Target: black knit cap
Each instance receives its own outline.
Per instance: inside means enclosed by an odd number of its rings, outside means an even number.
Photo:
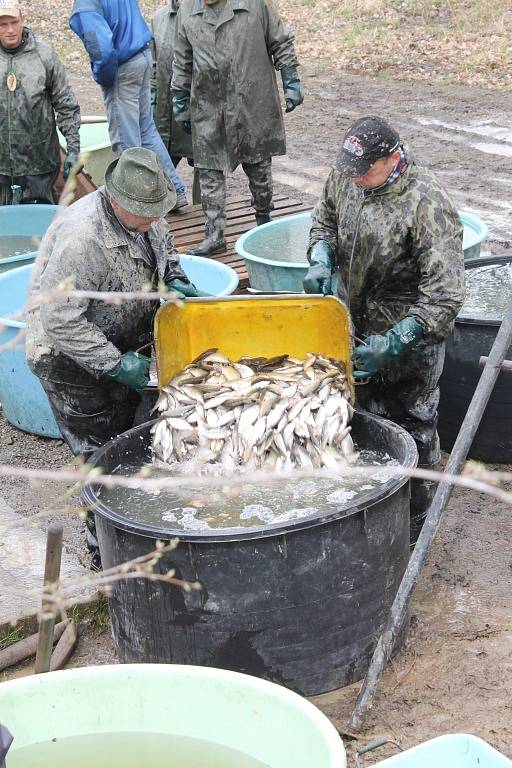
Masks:
[[[345,175],[352,177],[363,175],[375,161],[390,154],[400,147],[400,138],[398,133],[382,118],[374,116],[367,116],[358,120],[349,127],[338,149],[335,166],[336,170]]]

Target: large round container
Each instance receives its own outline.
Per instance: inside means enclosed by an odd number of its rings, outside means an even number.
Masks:
[[[0,254],[11,246],[14,253],[18,248],[16,242],[18,238],[23,243],[23,247],[27,247],[27,238],[32,249],[28,252],[5,256],[0,259],[0,273],[13,269],[34,261],[36,256],[39,243],[52,221],[59,207],[52,205],[26,204],[28,205],[18,205],[0,206]]]
[[[241,765],[279,768],[346,768],[344,745],[333,725],[314,705],[282,687],[247,676],[216,669],[163,665],[142,664],[88,667],[27,677],[0,684],[0,702],[1,722],[14,734],[14,741],[7,757],[8,768],[35,766],[39,768],[56,768],[51,756],[65,740],[95,735],[94,741],[76,741],[75,757],[80,750],[80,765],[107,765],[111,768],[126,768],[123,758],[111,749],[105,754],[87,753],[111,733],[130,740],[130,765],[196,765],[202,768],[213,766],[204,755],[183,763],[172,760],[173,749],[179,749],[181,744],[200,740],[208,746],[228,748],[239,752]],[[169,759],[157,764],[151,760],[151,742],[162,736],[167,737]],[[58,767],[76,764],[71,754],[68,763],[58,762]],[[31,746],[35,746],[31,762],[25,754]],[[50,758],[42,762],[42,751]]]
[[[38,379],[27,365],[25,354],[25,340],[22,334],[26,323],[13,316],[22,310],[27,299],[33,264],[28,264],[0,275],[0,345],[10,344],[8,348],[3,348],[0,353],[0,399],[5,417],[13,425],[25,431],[50,437],[60,438],[60,432],[56,423],[46,395]],[[238,277],[235,271],[226,265],[201,257],[184,255],[180,257],[180,261],[187,276],[199,289],[217,296],[226,296],[233,292],[238,284]]]
[[[113,636],[118,658],[123,662],[143,661],[194,664],[232,669],[281,683],[307,696],[328,691],[360,679],[366,670],[409,558],[409,485],[406,477],[394,477],[388,479],[360,505],[291,522],[233,530],[217,529],[194,532],[141,524],[117,514],[101,502],[101,492],[90,486],[83,490],[83,501],[94,511],[103,567],[108,568],[153,550],[156,539],[181,538],[177,549],[165,555],[160,566],[164,571],[172,567],[180,578],[202,582],[204,589],[188,593],[161,582],[125,581],[115,585],[110,603]],[[410,435],[391,422],[363,412],[355,412],[352,433],[359,447],[385,451],[405,466],[416,466],[417,449]],[[150,456],[150,422],[125,433],[95,453],[92,462],[109,472],[124,462],[146,463]]]
[[[90,176],[96,187],[101,186],[104,182],[104,175],[107,167],[115,158],[111,146],[108,127],[108,123],[106,119],[102,120],[93,116],[89,116],[89,119],[99,119],[99,122],[89,123],[83,123],[80,127],[80,139],[81,151],[88,154],[85,164],[85,170]],[[66,149],[66,141],[59,131],[59,139],[62,147]],[[83,116],[86,122],[88,116]]]
[[[303,292],[302,284],[308,267],[306,255],[311,224],[311,213],[300,213],[281,218],[251,229],[237,240],[235,246],[237,252],[245,261],[251,287],[263,291],[280,291]],[[464,226],[463,247],[465,258],[471,258],[480,256],[480,244],[486,238],[488,231],[487,225],[474,215],[460,210],[459,216]]]
[[[482,318],[465,315],[462,310],[456,319],[454,329],[447,339],[445,363],[440,383],[441,397],[440,397],[438,430],[442,448],[448,452],[452,448],[482,372],[479,362],[481,356],[488,356],[502,320],[496,316]],[[494,463],[512,463],[512,374],[502,371],[498,377],[468,455],[471,458]],[[505,256],[471,260],[466,263],[466,270],[494,264],[512,263],[512,254]],[[512,360],[512,345],[505,356]]]

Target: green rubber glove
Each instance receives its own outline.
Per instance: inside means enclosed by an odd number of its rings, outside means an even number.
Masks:
[[[122,355],[119,364],[111,371],[105,374],[110,378],[119,383],[136,390],[141,390],[148,384],[151,359],[138,353],[130,351]]]
[[[288,113],[292,111],[298,106],[303,103],[303,97],[300,80],[295,66],[285,66],[280,69],[286,106],[285,112]]]
[[[190,101],[190,93],[182,91],[178,91],[174,93],[172,101],[173,103],[173,112],[176,119],[181,125],[184,131],[189,134],[191,133]]]
[[[354,371],[354,378],[365,378],[374,374],[387,365],[390,361],[399,357],[417,344],[423,338],[423,328],[414,317],[408,316],[396,324],[384,335],[372,335],[366,338],[366,344],[357,346],[353,353],[352,359],[357,370]]]
[[[78,160],[78,154],[74,152],[69,152],[66,157],[63,166],[63,175],[64,181],[66,181],[73,167],[77,164]]]
[[[212,295],[198,290],[192,282],[187,283],[183,280],[179,278],[175,278],[165,283],[168,290],[177,293],[182,298],[207,297]]]
[[[309,257],[310,266],[306,275],[303,280],[303,285],[305,293],[315,294],[332,295],[332,274],[334,267],[334,256],[332,248],[326,241],[320,240],[315,243],[312,248]]]

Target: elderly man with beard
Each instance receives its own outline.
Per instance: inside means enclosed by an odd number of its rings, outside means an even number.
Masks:
[[[341,143],[336,160],[313,214],[308,254],[310,267],[304,281],[306,293],[331,294],[334,270],[339,272],[338,294],[350,310],[357,345],[353,354],[356,378],[369,379],[367,384],[357,388],[358,402],[369,411],[388,418],[404,427],[414,437],[419,453],[419,467],[436,469],[441,458],[437,427],[440,378],[444,364],[445,340],[464,298],[463,227],[451,199],[434,174],[419,163],[402,143],[397,132],[381,117],[369,116],[359,120],[349,127]],[[435,490],[435,483],[415,480],[411,484],[411,541],[416,540]]]
[[[280,71],[287,112],[291,112],[303,100],[292,33],[279,17],[272,0],[181,0],[176,23],[175,53],[172,82],[174,114],[185,130],[192,133],[194,164],[198,170],[203,208],[205,215],[205,240],[190,252],[202,256],[209,256],[225,249],[225,175],[241,165],[248,178],[257,225],[269,222],[272,206],[272,186],[271,157],[286,153],[284,126],[275,72]]]

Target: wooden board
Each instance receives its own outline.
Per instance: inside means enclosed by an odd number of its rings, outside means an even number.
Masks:
[[[226,250],[211,257],[217,261],[226,264],[235,270],[239,277],[239,291],[245,289],[248,284],[248,277],[244,260],[236,252],[234,247],[237,239],[256,225],[254,210],[251,206],[250,196],[242,196],[226,201],[226,236],[227,246]],[[186,253],[194,246],[200,243],[204,237],[204,214],[201,205],[190,205],[166,216],[173,235],[173,242],[179,252]],[[275,195],[273,199],[274,207],[271,216],[274,219],[311,210],[311,206],[283,195]]]

